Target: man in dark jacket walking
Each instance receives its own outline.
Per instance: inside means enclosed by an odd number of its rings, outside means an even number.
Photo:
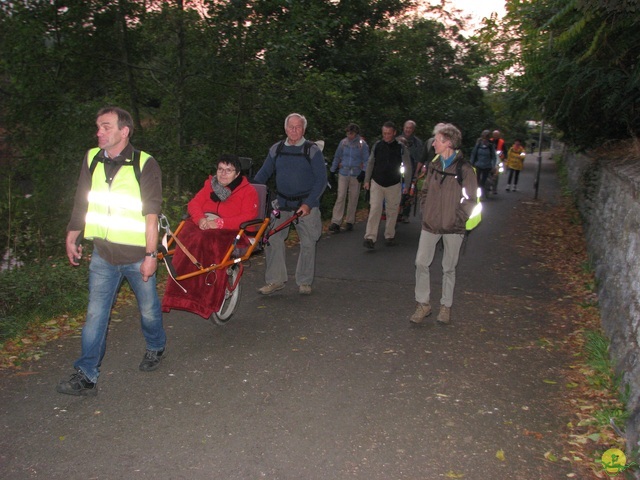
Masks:
[[[496,173],[497,158],[495,146],[490,140],[490,130],[485,130],[481,133],[481,137],[477,139],[476,143],[472,151],[470,161],[472,166],[476,167],[477,175],[477,181],[482,191],[482,195],[486,198],[488,192],[485,191],[487,179],[492,172]]]
[[[401,195],[408,192],[408,186],[402,186],[402,168],[404,164],[404,178],[410,180],[412,176],[411,161],[409,151],[396,140],[396,128],[393,122],[387,121],[382,128],[382,139],[373,146],[367,167],[364,183],[364,188],[370,191],[370,208],[363,245],[369,249],[375,248],[384,202],[386,213],[386,221],[384,235],[386,246],[395,246],[395,228],[399,210]]]
[[[277,142],[271,147],[263,165],[254,178],[254,182],[266,184],[270,177],[275,176],[277,196],[280,207],[280,216],[273,227],[278,226],[296,214],[300,216],[296,228],[300,241],[300,248],[295,275],[300,295],[311,295],[315,271],[316,245],[322,234],[322,225],[320,209],[320,198],[327,184],[327,177],[324,157],[321,150],[315,143],[308,145],[304,136],[307,126],[307,119],[299,113],[291,113],[285,119],[284,126],[287,137],[284,141]],[[290,228],[285,228],[270,238],[269,244],[265,250],[266,258],[265,285],[258,290],[261,295],[270,295],[284,288],[288,278],[285,255],[286,251],[285,242]],[[304,152],[307,145],[309,158]]]

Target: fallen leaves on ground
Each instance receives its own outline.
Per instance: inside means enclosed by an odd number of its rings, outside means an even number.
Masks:
[[[608,478],[596,462],[603,452],[611,448],[624,448],[624,439],[617,435],[610,426],[598,426],[593,416],[594,412],[612,408],[624,409],[613,389],[597,388],[590,383],[592,371],[585,363],[584,349],[585,343],[584,331],[601,331],[601,322],[593,270],[585,267],[589,264],[586,241],[578,212],[567,198],[555,205],[532,202],[527,204],[525,208],[530,237],[526,247],[537,260],[540,267],[552,271],[558,279],[553,288],[562,300],[549,305],[550,317],[559,320],[552,327],[554,341],[563,348],[576,363],[563,368],[565,387],[564,404],[558,407],[557,413],[567,418],[565,431],[561,433],[565,448],[563,460],[570,461],[580,478]],[[545,459],[557,458],[553,452],[547,452]]]

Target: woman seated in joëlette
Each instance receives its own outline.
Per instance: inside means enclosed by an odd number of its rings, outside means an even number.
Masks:
[[[258,216],[258,196],[255,189],[241,172],[241,165],[239,159],[236,155],[224,154],[219,157],[216,172],[205,181],[203,187],[188,204],[187,209],[192,221],[202,230],[215,229],[238,229],[241,223],[254,219]]]

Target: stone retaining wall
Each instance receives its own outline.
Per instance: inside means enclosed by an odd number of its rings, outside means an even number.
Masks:
[[[611,356],[617,373],[622,376],[623,384],[631,389],[627,408],[632,416],[626,426],[627,453],[638,453],[640,434],[640,185],[640,158],[633,160],[620,160],[608,157],[598,158],[570,152],[561,145],[556,144],[553,151],[562,153],[568,172],[569,187],[577,200],[578,206],[585,220],[588,249],[598,282],[599,302],[603,328],[611,343]]]

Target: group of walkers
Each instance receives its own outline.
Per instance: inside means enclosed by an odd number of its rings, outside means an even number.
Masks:
[[[81,234],[95,243],[89,269],[89,304],[81,341],[81,354],[74,364],[75,373],[57,385],[57,392],[79,396],[96,395],[100,366],[105,353],[111,308],[123,279],[127,279],[137,298],[146,349],[139,369],[144,372],[154,371],[165,357],[166,336],[156,284],[158,220],[162,203],[161,170],[151,154],[135,149],[129,142],[134,129],[131,114],[117,107],[106,107],[96,115],[98,147],[90,150],[84,156],[71,219],[67,228],[66,249],[70,264],[77,266],[82,255]],[[337,147],[329,173],[337,177],[338,191],[328,231],[339,233],[344,218],[347,232],[353,230],[361,185],[369,194],[369,212],[362,245],[369,251],[375,249],[380,222],[385,214],[384,240],[386,246],[395,247],[395,224],[408,218],[407,198],[419,188],[421,228],[415,262],[415,312],[410,318],[410,323],[419,324],[432,312],[430,296],[430,268],[440,239],[444,245],[442,290],[437,321],[446,325],[451,319],[456,268],[468,221],[477,205],[480,189],[497,161],[501,144],[496,148],[484,131],[469,162],[461,152],[462,134],[456,126],[446,123],[437,124],[430,139],[424,143],[415,135],[416,123],[408,120],[399,136],[393,121],[385,122],[381,129],[382,138],[369,149],[356,124],[346,126],[346,136]],[[300,113],[291,113],[284,120],[285,139],[277,142],[270,148],[263,164],[251,181],[265,185],[273,177],[281,213],[275,228],[297,214],[296,230],[301,243],[294,277],[300,295],[310,295],[315,274],[316,245],[322,234],[320,200],[327,183],[327,171],[322,149],[304,137],[308,120]],[[222,155],[203,187],[188,204],[192,221],[199,230],[231,229],[256,216],[258,200],[235,155]],[[271,295],[285,288],[288,281],[285,241],[290,228],[285,228],[271,237],[266,248],[265,285],[258,289],[260,295]],[[507,156],[508,165],[516,172],[522,168],[522,157],[516,158],[520,143],[515,141]],[[509,178],[508,190],[517,188],[518,176]]]
[[[470,156],[470,162],[476,169],[478,183],[484,198],[488,198],[490,194],[497,194],[499,172],[506,159],[506,166],[508,170],[508,184],[506,188],[506,192],[516,192],[520,173],[523,168],[525,149],[521,139],[515,139],[513,144],[505,155],[505,143],[499,130],[494,130],[492,134],[489,130],[484,130],[476,142]]]
[[[395,228],[399,221],[407,222],[410,207],[408,191],[417,192],[421,208],[421,220],[422,226],[415,263],[415,290],[416,310],[409,320],[415,324],[421,323],[432,311],[430,300],[430,268],[437,244],[442,240],[444,251],[442,262],[443,273],[442,292],[437,322],[445,324],[450,322],[455,282],[455,271],[466,231],[466,223],[473,211],[479,195],[497,194],[498,166],[506,160],[509,171],[507,191],[516,191],[520,172],[523,168],[524,150],[521,140],[517,138],[505,156],[505,143],[499,130],[484,130],[472,150],[470,161],[466,161],[460,150],[462,139],[460,131],[452,124],[440,123],[435,126],[431,137],[425,142],[415,136],[416,122],[407,120],[399,137],[392,122],[385,122],[382,127],[382,139],[375,143],[370,152],[359,134],[359,127],[351,123],[347,128],[347,136],[337,148],[330,170],[331,174],[339,173],[338,192],[329,230],[334,233],[340,233],[347,193],[349,202],[346,218],[346,231],[352,231],[355,219],[360,183],[370,192],[369,211],[363,245],[370,250],[375,248],[380,222],[385,215],[384,239],[387,246],[395,246]]]
[[[461,152],[462,134],[453,124],[440,123],[433,129],[433,136],[425,143],[415,136],[416,122],[407,120],[399,137],[393,122],[385,122],[382,127],[382,138],[374,144],[368,157],[366,146],[360,137],[351,135],[354,125],[347,126],[347,135],[337,150],[329,171],[361,178],[364,188],[370,192],[369,211],[363,245],[368,250],[374,250],[384,209],[385,220],[384,237],[386,246],[396,246],[395,230],[398,220],[406,221],[408,214],[406,198],[410,191],[420,186],[419,196],[422,226],[415,263],[415,290],[416,310],[409,320],[414,324],[420,324],[432,311],[430,300],[430,268],[438,243],[442,240],[444,246],[443,265],[443,285],[437,321],[444,324],[450,323],[455,281],[455,271],[466,230],[466,223],[477,203],[477,178],[473,168]],[[341,179],[338,185],[338,197],[332,213],[330,232],[340,233],[345,198],[347,181]],[[346,231],[352,231],[358,195],[353,195],[346,219]],[[359,187],[354,183],[352,188],[357,191]]]

